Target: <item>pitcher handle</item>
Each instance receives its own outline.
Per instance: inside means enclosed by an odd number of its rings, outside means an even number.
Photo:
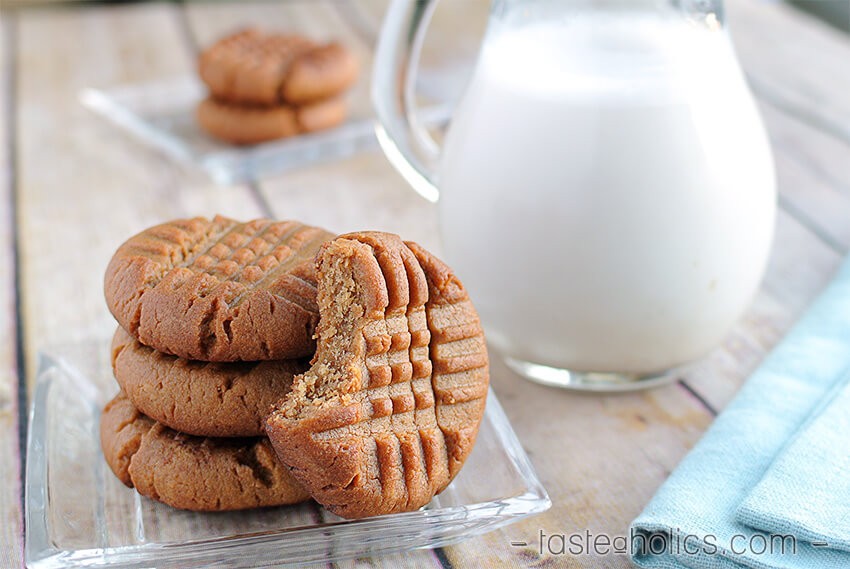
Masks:
[[[415,191],[431,202],[436,202],[439,194],[435,181],[435,173],[440,151],[439,146],[417,119],[415,111],[415,82],[421,49],[427,27],[438,0],[393,0],[386,12],[376,50],[371,91],[372,100],[377,113],[376,136],[388,159]]]

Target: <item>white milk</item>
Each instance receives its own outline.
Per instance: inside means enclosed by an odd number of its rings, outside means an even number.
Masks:
[[[775,182],[771,155],[761,123],[725,33],[696,26],[685,21],[636,15],[625,17],[594,17],[531,24],[517,29],[492,29],[472,81],[448,133],[439,172],[441,228],[447,260],[461,274],[482,316],[490,341],[505,355],[530,362],[580,371],[610,371],[642,374],[660,371],[699,357],[717,345],[746,308],[763,274],[772,236],[775,208]]]

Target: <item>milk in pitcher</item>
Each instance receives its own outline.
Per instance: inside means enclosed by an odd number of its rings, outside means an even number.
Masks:
[[[446,259],[462,277],[482,317],[490,343],[511,360],[577,371],[650,375],[698,358],[717,345],[743,312],[759,284],[771,242],[775,212],[775,184],[772,160],[763,128],[725,31],[662,14],[594,13],[515,25],[493,22],[471,83],[452,121],[438,167],[440,221]]]

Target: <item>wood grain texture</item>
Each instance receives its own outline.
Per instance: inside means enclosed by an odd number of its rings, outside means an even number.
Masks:
[[[16,348],[15,270],[13,233],[14,225],[13,196],[15,180],[11,138],[14,130],[13,102],[15,33],[16,14],[6,12],[0,25],[0,140],[4,140],[0,147],[0,336],[3,340],[0,344],[0,457],[0,517],[0,567],[22,567],[22,522],[19,437],[18,377]]]
[[[775,157],[781,206],[813,231],[826,244],[838,252],[844,253],[850,250],[850,175],[850,144],[810,125],[799,118],[788,114],[763,101],[761,109],[772,144]]]
[[[361,230],[381,230],[403,235],[405,239],[416,241],[428,249],[436,251],[440,250],[436,206],[424,200],[413,192],[380,152],[376,150],[317,168],[307,168],[290,172],[286,176],[265,181],[259,187],[276,216],[295,217],[339,233]],[[324,208],[322,204],[335,204]]]
[[[38,347],[110,335],[115,325],[102,300],[102,273],[119,242],[146,226],[176,217],[222,213],[245,220],[267,213],[280,218],[295,218],[339,232],[370,228],[393,231],[439,252],[436,208],[415,196],[378,151],[296,171],[261,183],[257,193],[246,187],[220,188],[185,173],[88,113],[76,101],[80,89],[146,81],[194,72],[193,48],[246,23],[274,29],[301,29],[319,37],[341,37],[369,62],[369,14],[382,11],[386,0],[359,0],[367,7],[366,25],[358,26],[332,2],[189,4],[185,7],[163,4],[28,9],[20,13],[16,37],[17,154],[25,345],[30,371]],[[782,204],[773,254],[764,284],[747,314],[722,345],[683,377],[699,398],[678,383],[646,393],[602,397],[578,395],[528,384],[493,359],[492,384],[553,500],[550,512],[443,550],[344,562],[339,567],[537,566],[629,567],[626,556],[570,558],[539,553],[539,535],[591,531],[620,536],[711,421],[710,407],[722,410],[749,374],[829,280],[850,241],[847,169],[850,147],[839,141],[850,121],[848,40],[787,6],[755,0],[727,0],[729,17],[745,71],[764,100],[763,114],[774,145]],[[1,552],[11,552],[8,566],[20,566],[20,518],[17,464],[0,460]],[[11,237],[9,186],[4,175],[0,187],[0,329],[14,338]],[[0,347],[0,451],[11,457],[17,449],[14,347],[6,341]],[[441,66],[462,77],[464,67],[451,42],[458,16],[438,11],[431,43],[425,53],[427,82],[439,82]],[[470,26],[477,26],[482,12],[477,3],[442,3],[440,10],[467,10]],[[368,104],[368,77],[351,94],[365,112]],[[7,175],[11,167],[5,154],[0,159],[0,171]],[[8,93],[5,68],[0,83],[0,99]],[[0,116],[0,132],[8,132],[8,115]],[[4,41],[9,19],[4,16]]]
[[[19,120],[18,138],[20,206],[23,281],[26,292],[22,300],[26,318],[25,343],[28,361],[32,362],[38,347],[90,338],[108,338],[116,326],[103,301],[103,273],[112,253],[124,240],[144,228],[173,218],[223,213],[245,220],[262,214],[249,188],[216,188],[205,180],[186,179],[178,168],[83,109],[76,98],[83,87],[107,87],[188,73],[193,69],[193,56],[189,54],[174,12],[180,8],[165,3],[24,11],[20,16],[18,68],[23,70],[18,81]],[[152,41],[149,30],[156,30],[156,41]]]
[[[39,348],[101,338],[105,356],[115,324],[103,300],[103,275],[110,257],[122,242],[143,228],[175,218],[223,213],[245,220],[263,216],[255,193],[248,187],[218,188],[206,179],[190,176],[150,150],[85,110],[76,99],[82,87],[111,87],[194,73],[194,55],[188,48],[176,4],[157,4],[77,7],[72,10],[51,8],[21,12],[19,24],[17,66],[22,72],[17,83],[19,127],[17,141],[19,172],[21,265],[26,293],[22,299],[25,316],[25,347],[28,360],[32,362]],[[184,526],[168,517],[144,519],[166,535],[173,525],[176,533]],[[111,504],[126,504],[133,494],[121,485],[110,484],[106,492],[115,492]],[[91,517],[81,516],[80,524],[90,523]],[[118,389],[110,382],[110,394]],[[156,30],[155,42],[149,31]]]
[[[406,185],[378,150],[340,161],[292,171],[262,183],[258,188],[269,208],[269,214],[278,219],[295,219],[339,233],[367,229],[380,229],[404,234],[407,239],[417,240],[427,247],[435,247],[436,215],[434,206],[418,198]],[[249,3],[231,4],[207,4],[195,3],[186,5],[188,28],[200,47],[205,46],[224,34],[243,26],[254,25],[273,30],[294,31],[323,39],[338,39],[357,52],[363,66],[361,79],[349,95],[353,113],[364,115],[371,114],[368,85],[371,62],[369,40],[346,22],[344,12],[339,12],[333,4],[324,2],[293,2],[288,4]],[[436,568],[441,566],[439,556],[432,551],[416,551],[405,554],[338,562],[334,565],[341,568],[390,567],[402,566],[409,567]]]
[[[539,552],[539,531],[547,535],[588,531],[625,536],[629,524],[712,420],[708,410],[678,384],[646,393],[608,398],[562,394],[529,384],[517,378],[493,359],[493,385],[552,498],[554,508],[544,514],[448,549],[453,565],[460,566],[481,560],[482,552],[492,552],[485,566],[508,564],[508,558],[519,566],[565,558]],[[721,410],[732,398],[741,385],[827,283],[842,258],[837,253],[785,211],[779,211],[775,242],[765,281],[748,311],[720,347],[686,371],[682,378],[712,409]],[[569,560],[577,567],[626,567],[630,565],[624,556],[600,558],[590,555]],[[602,412],[613,408],[627,425],[616,422]],[[531,543],[525,548],[507,547],[516,540]]]
[[[556,561],[554,556],[538,553],[539,530],[549,534],[588,530],[620,536],[712,419],[709,411],[680,384],[648,393],[606,398],[574,396],[525,383],[494,360],[493,384],[554,501],[552,511],[445,550],[446,559],[454,566],[522,566]],[[839,256],[790,214],[780,212],[776,243],[765,283],[747,314],[721,347],[687,373],[684,379],[713,409],[721,409],[763,357],[791,325],[825,283],[838,263]],[[436,208],[415,197],[380,155],[365,154],[319,168],[305,168],[259,185],[275,216],[298,216],[337,232],[374,227],[398,233],[438,250]],[[787,167],[789,153],[778,152],[780,185],[791,202],[797,189]],[[625,556],[602,559],[589,556],[570,560],[577,566],[628,566]],[[780,112],[778,117],[765,114],[772,138],[788,119]],[[528,547],[511,547],[512,541],[529,542]],[[335,203],[341,207],[323,208],[322,203]]]
[[[457,567],[521,566],[540,561],[532,546],[512,548],[511,541],[535,541],[541,528],[547,533],[579,531],[587,528],[594,532],[623,533],[655,490],[711,420],[708,411],[682,387],[676,384],[653,393],[604,398],[579,396],[529,384],[506,369],[496,358],[491,358],[492,383],[555,505],[549,512],[444,550],[445,559]],[[319,168],[305,168],[259,185],[275,216],[295,216],[340,232],[369,228],[398,233],[439,252],[436,207],[415,195],[380,153],[366,153]],[[615,455],[628,463],[628,468],[609,469],[606,463]],[[600,559],[587,557],[586,566],[598,566]],[[564,458],[574,455],[581,458],[577,464]],[[641,437],[630,435],[635,428],[641,429]],[[647,451],[646,442],[652,440],[652,449]],[[321,206],[328,203],[336,204],[331,208]]]
[[[627,534],[628,526],[710,423],[712,416],[705,407],[678,384],[643,393],[609,397],[567,394],[527,383],[511,373],[495,358],[491,358],[493,385],[554,503],[551,511],[446,550],[453,565],[520,566],[557,561],[565,562],[566,558],[539,552],[540,530],[547,535],[589,532],[614,536]],[[722,409],[745,380],[827,282],[841,258],[786,212],[779,213],[773,254],[764,284],[747,313],[718,349],[687,371],[682,378],[714,409]],[[630,565],[624,555],[600,558],[589,554],[570,559],[571,567],[626,567]],[[528,547],[512,547],[510,542],[529,542]]]
[[[754,89],[760,96],[813,125],[850,141],[850,99],[846,95],[850,90],[850,37],[810,15],[786,3],[763,0],[727,0],[725,3],[728,23],[740,61]]]
[[[539,534],[606,533],[612,537],[627,534],[629,524],[684,455],[699,438],[712,419],[711,414],[678,383],[647,392],[607,396],[577,394],[532,384],[511,373],[498,358],[491,358],[491,382],[552,500],[554,506],[547,512],[447,549],[448,556],[455,567],[545,566],[567,563],[574,567],[628,566],[627,557],[620,556],[602,559],[592,554],[569,558],[539,552]],[[527,546],[513,547],[511,542],[528,542]]]

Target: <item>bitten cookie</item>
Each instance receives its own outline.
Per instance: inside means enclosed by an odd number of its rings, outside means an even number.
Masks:
[[[212,220],[201,218],[171,221],[148,229],[131,238],[119,248],[108,265],[105,277],[105,295],[109,309],[122,327],[142,343],[159,351],[189,359],[208,361],[247,361],[288,359],[312,355],[315,343],[312,337],[318,318],[315,269],[312,261],[321,244],[333,237],[329,232],[292,221],[276,222],[262,219],[244,223],[218,216]]]
[[[299,503],[308,499],[309,495],[302,489],[278,460],[266,438],[236,439],[221,439],[194,437],[176,432],[142,415],[123,394],[119,394],[104,407],[101,419],[101,443],[105,459],[114,473],[125,485],[136,488],[140,494],[180,509],[200,511],[221,511]]]
[[[256,362],[212,363],[195,361],[164,354],[141,344],[119,327],[114,336],[112,344],[112,362],[115,378],[134,407],[144,414],[168,427],[187,434],[214,437],[245,437],[265,435],[264,422],[273,405],[290,390],[293,377],[309,368],[305,360],[291,360]]]
[[[299,35],[267,34],[254,29],[246,29],[223,38],[202,52],[199,58],[199,75],[208,88],[213,98],[225,102],[244,105],[277,105],[282,103],[301,104],[335,96],[356,82],[359,71],[358,62],[351,52],[338,43],[319,44]]]
[[[279,457],[312,496],[332,512],[350,518],[413,510],[423,506],[447,486],[460,469],[473,446],[483,414],[489,380],[487,351],[479,318],[462,284],[447,266],[419,246],[390,234],[370,232],[344,235],[324,245],[317,258],[319,307],[318,348],[311,370],[295,379],[290,393],[267,419],[266,430]]]
[[[348,106],[342,98],[327,99],[297,107],[282,105],[267,107],[250,107],[231,104],[209,98],[200,102],[196,111],[196,118],[201,128],[212,136],[229,143],[243,145],[254,144],[334,127],[345,121]]]

